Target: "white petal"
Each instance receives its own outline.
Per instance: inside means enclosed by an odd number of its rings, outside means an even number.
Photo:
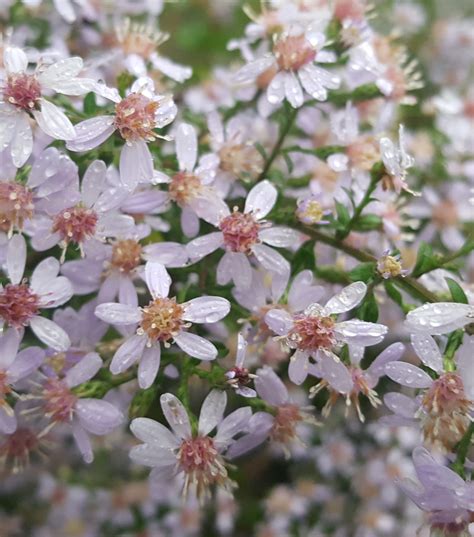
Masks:
[[[301,238],[301,234],[297,231],[293,229],[287,227],[279,226],[275,226],[277,227],[266,228],[259,232],[259,237],[261,241],[271,246],[287,248],[293,246],[297,245]]]
[[[160,396],[160,402],[163,413],[171,428],[179,438],[185,439],[191,437],[191,427],[188,415],[186,410],[182,403],[171,393],[166,393]]]
[[[180,170],[192,172],[194,168],[197,160],[197,136],[194,126],[185,123],[181,123],[176,132],[176,137],[175,141],[176,145],[176,152]]]
[[[145,266],[145,277],[148,288],[153,298],[166,297],[168,296],[169,290],[172,282],[170,277],[164,266],[160,263],[152,261],[148,261]]]
[[[411,342],[417,354],[423,363],[424,364],[440,374],[443,370],[443,361],[441,353],[435,340],[430,335],[424,334],[413,334],[411,337]]]
[[[0,370],[7,370],[14,360],[15,360],[22,337],[19,331],[13,328],[6,330],[0,338]]]
[[[275,105],[280,103],[284,100],[285,96],[285,72],[279,71],[274,77],[267,88],[267,93],[266,91],[267,98],[270,104]]]
[[[152,444],[143,444],[138,446],[134,446],[130,451],[129,456],[134,462],[148,466],[155,467],[168,467],[176,465],[176,457],[171,449],[162,448]]]
[[[140,388],[145,389],[149,388],[153,383],[159,370],[161,354],[161,349],[159,345],[155,345],[145,349],[139,363],[138,372],[138,380]]]
[[[76,136],[73,140],[69,140],[66,145],[67,149],[77,152],[81,152],[88,151],[98,146],[108,139],[115,130],[115,116],[100,116],[98,117],[90,118],[75,125]]]
[[[17,167],[23,166],[30,156],[33,148],[33,136],[28,117],[24,114],[19,114],[16,121],[11,144],[11,154],[13,163]]]
[[[114,374],[120,374],[141,358],[147,341],[146,337],[135,334],[126,340],[117,350],[110,364],[110,371]]]
[[[77,422],[73,424],[73,437],[85,463],[89,464],[94,461],[94,456],[90,439],[88,434],[85,429]]]
[[[143,257],[148,261],[158,262],[167,267],[175,268],[176,267],[182,267],[186,265],[188,261],[188,254],[185,245],[173,242],[157,242],[159,243],[149,244],[143,248]]]
[[[319,301],[324,292],[324,287],[313,285],[313,273],[309,270],[304,270],[295,277],[291,285],[288,295],[288,303],[292,311],[301,311],[310,305]]]
[[[429,375],[421,369],[411,364],[397,361],[398,362],[389,362],[385,367],[385,374],[394,381],[404,386],[415,388],[426,388],[430,387],[433,381]]]
[[[464,386],[464,390],[469,400],[474,400],[474,379],[473,368],[474,346],[474,337],[466,335],[465,333],[463,343],[457,351],[455,357],[457,369],[463,381]]]
[[[48,284],[48,290],[43,292],[40,296],[39,305],[43,308],[55,308],[67,302],[74,294],[74,290],[70,281],[66,277],[62,276],[49,281]]]
[[[104,162],[100,160],[94,160],[88,167],[84,175],[81,186],[83,203],[88,207],[92,207],[98,198],[105,185],[106,173],[106,166]]]
[[[296,76],[293,72],[287,72],[285,78],[284,76],[285,94],[286,98],[289,102],[293,108],[299,108],[303,104],[304,100],[303,92],[299,81]]]
[[[241,407],[236,410],[223,419],[218,426],[217,433],[214,438],[215,443],[220,447],[228,445],[234,436],[239,433],[244,431],[248,427],[248,423],[252,415],[251,407]]]
[[[192,76],[192,68],[178,64],[156,54],[151,54],[150,59],[154,67],[162,73],[176,81],[181,83],[188,79]]]
[[[326,303],[325,309],[328,314],[337,314],[349,311],[351,310],[361,303],[367,291],[367,287],[365,283],[361,282],[356,282],[351,284],[343,289]]]
[[[361,321],[357,319],[347,321],[335,324],[335,333],[341,337],[343,341],[351,345],[364,346],[370,346],[381,342],[388,330],[386,326],[380,324]]]
[[[213,389],[205,399],[202,405],[199,418],[198,431],[200,435],[207,436],[222,420],[227,402],[227,396],[224,391]]]
[[[468,304],[454,303],[444,303],[424,304],[424,305],[411,311],[407,314],[406,325],[408,330],[415,332],[419,332],[434,335],[439,335],[450,332],[463,327],[474,320],[474,306]]]
[[[51,65],[38,75],[38,79],[43,86],[56,90],[54,85],[56,81],[75,78],[83,68],[83,60],[79,57],[68,58],[62,59]]]
[[[16,418],[14,414],[13,415],[6,411],[3,404],[0,408],[0,432],[7,435],[14,433],[17,427],[17,422]]]
[[[383,399],[384,403],[387,407],[389,409],[397,415],[407,418],[414,418],[416,413],[419,408],[415,400],[411,398],[406,395],[396,392],[391,392],[386,394],[385,394]]]
[[[346,394],[351,392],[353,387],[352,375],[347,368],[341,361],[337,361],[331,357],[324,356],[320,364],[323,377],[331,386],[334,389],[340,393]]]
[[[66,373],[65,380],[66,384],[71,388],[90,380],[99,370],[103,364],[99,355],[93,351],[84,356],[81,360]]]
[[[175,342],[184,352],[193,357],[202,360],[207,360],[205,361],[214,360],[217,356],[217,350],[215,346],[207,340],[197,335],[185,331],[181,331],[175,338]]]
[[[147,418],[140,417],[133,420],[130,425],[130,428],[133,434],[139,439],[145,443],[155,445],[163,448],[174,449],[179,446],[179,442],[175,435],[166,427],[154,420]]]
[[[246,351],[248,343],[242,334],[239,331],[237,339],[237,344],[236,359],[235,363],[236,367],[238,367],[242,368],[243,366],[246,355]]]
[[[139,322],[142,316],[141,312],[138,308],[118,303],[104,303],[98,305],[95,310],[95,315],[100,319],[110,324],[123,325],[131,325]]]
[[[60,263],[55,257],[48,257],[39,263],[34,270],[31,279],[31,288],[38,294],[42,294],[43,292],[47,292],[50,281],[56,278],[60,269]]]
[[[186,309],[183,315],[183,319],[195,323],[213,323],[219,321],[229,313],[230,309],[230,302],[225,298],[210,296],[203,296],[191,300],[181,305]]]
[[[8,46],[4,48],[3,57],[3,62],[8,73],[18,73],[25,72],[28,66],[28,61],[27,56],[21,48],[13,46]]]
[[[30,327],[35,334],[45,345],[49,346],[55,350],[62,352],[66,351],[70,347],[71,343],[68,334],[54,322],[46,318],[38,316],[34,316],[30,321]]]
[[[49,101],[42,99],[41,102],[41,112],[34,112],[35,119],[42,130],[48,135],[56,139],[65,140],[71,140],[75,139],[77,135],[74,127],[63,111]]]
[[[275,204],[278,194],[276,188],[269,181],[265,180],[260,182],[251,189],[246,199],[244,211],[246,213],[251,213],[258,219],[264,218],[271,210]]]
[[[268,366],[264,366],[263,368],[256,370],[257,377],[254,382],[258,395],[266,402],[273,406],[279,406],[288,402],[288,391],[285,385],[276,373]]]
[[[289,362],[288,375],[290,379],[293,383],[297,385],[301,385],[306,379],[308,375],[309,371],[309,358],[308,353],[300,350],[297,350],[291,357]]]
[[[371,376],[378,378],[385,374],[385,368],[386,364],[390,362],[399,360],[405,350],[405,345],[399,342],[397,342],[392,344],[382,351],[377,357],[371,364],[367,370],[367,373]]]
[[[14,356],[14,361],[8,369],[7,378],[10,383],[14,383],[27,377],[39,367],[45,358],[45,351],[39,347],[27,347]]]
[[[248,257],[244,253],[238,252],[228,252],[227,254],[230,258],[230,266],[232,274],[232,279],[238,289],[247,288],[251,285],[252,279],[252,268],[249,261]]]
[[[273,273],[283,276],[289,276],[290,270],[290,264],[283,256],[274,250],[272,248],[262,244],[257,244],[252,247],[253,254],[265,269]]]
[[[286,311],[282,309],[272,309],[266,313],[265,317],[265,321],[269,328],[274,332],[279,335],[284,335],[288,334],[293,327],[293,317]]]
[[[7,263],[7,273],[12,284],[19,284],[22,279],[24,272],[27,252],[25,239],[22,235],[17,234],[12,237],[8,243],[6,265]]]
[[[272,66],[275,62],[274,58],[270,55],[268,55],[248,63],[242,67],[234,74],[233,79],[237,84],[249,83],[255,81],[257,77]]]
[[[103,435],[107,434],[120,425],[123,420],[123,415],[117,408],[107,401],[98,399],[79,399],[75,407],[78,418],[82,426],[88,431],[97,435]]]

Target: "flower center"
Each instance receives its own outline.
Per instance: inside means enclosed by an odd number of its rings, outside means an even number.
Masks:
[[[73,415],[74,407],[78,399],[64,382],[59,379],[52,378],[47,381],[43,390],[44,406],[44,410],[46,415],[51,418],[53,422],[66,422],[71,420]]]
[[[296,405],[288,404],[286,405],[278,406],[271,433],[272,439],[276,441],[284,444],[296,438],[296,427],[303,419],[299,409]]]
[[[7,284],[0,293],[0,315],[8,325],[18,328],[26,326],[31,318],[36,315],[39,309],[39,298],[30,288],[27,284]]]
[[[180,331],[184,324],[182,317],[184,310],[182,306],[176,303],[176,298],[157,298],[149,303],[143,310],[142,318],[139,329],[140,333],[146,333],[150,340],[157,341],[166,342],[175,337]]]
[[[13,472],[16,473],[24,469],[27,465],[30,459],[30,454],[39,448],[39,438],[33,431],[27,428],[19,427],[12,435],[6,435],[6,439],[0,446],[0,460],[3,462],[12,461],[13,465]]]
[[[147,59],[156,49],[162,43],[167,39],[168,35],[159,32],[155,32],[153,28],[142,24],[132,22],[127,18],[122,25],[116,28],[116,36],[117,40],[125,54],[135,54]]]
[[[243,213],[235,209],[233,213],[221,220],[220,227],[224,237],[224,242],[228,250],[235,252],[239,252],[249,254],[253,245],[259,242],[259,234],[260,225],[255,219],[251,213]]]
[[[221,169],[237,177],[256,179],[262,171],[264,166],[264,160],[261,154],[251,143],[246,144],[236,144],[234,145],[226,144],[219,150],[220,164]]]
[[[321,222],[325,216],[325,212],[322,207],[319,201],[310,198],[301,201],[298,205],[296,212],[298,219],[307,224],[316,224]]]
[[[442,200],[437,206],[433,207],[432,214],[432,219],[436,227],[443,229],[443,228],[457,225],[459,220],[458,215],[458,211],[456,205],[453,201],[449,200]]]
[[[111,266],[120,272],[125,273],[131,273],[141,262],[142,247],[136,240],[130,239],[126,239],[115,242],[112,249]]]
[[[316,51],[308,40],[302,35],[298,36],[288,36],[280,38],[275,44],[273,50],[276,59],[280,69],[296,71],[306,64],[312,62],[316,55]]]
[[[196,198],[202,189],[202,185],[200,179],[192,173],[186,172],[179,172],[173,176],[169,185],[168,191],[170,198],[182,207],[189,203],[192,199]]]
[[[294,326],[287,338],[289,345],[293,348],[309,351],[315,351],[322,348],[329,349],[334,346],[335,342],[334,328],[335,322],[331,317],[314,315],[299,314],[294,317]]]
[[[360,170],[369,171],[372,167],[380,158],[380,152],[374,136],[361,136],[347,147],[347,155],[349,158],[352,165]]]
[[[11,104],[21,109],[30,110],[34,108],[38,100],[41,96],[41,88],[39,83],[34,75],[30,75],[23,73],[16,73],[8,76],[6,87],[4,91],[4,99]]]
[[[52,232],[59,232],[62,241],[68,244],[72,242],[79,244],[90,238],[95,234],[98,217],[95,211],[81,206],[76,206],[65,209],[56,216],[53,223]]]
[[[8,407],[8,405],[6,401],[6,396],[10,394],[12,390],[8,381],[7,377],[7,373],[4,371],[0,370],[0,408],[5,407],[9,408]]]
[[[7,232],[13,229],[15,226],[20,229],[22,228],[24,221],[30,219],[33,215],[34,209],[33,196],[31,192],[27,187],[15,182],[0,182],[0,229]]]
[[[155,115],[159,105],[158,103],[139,93],[132,93],[115,106],[116,119],[115,117],[115,124],[121,135],[124,139],[128,141],[140,139],[151,141],[155,140],[155,135],[153,131],[155,124]]]
[[[215,485],[223,486],[226,488],[232,488],[232,483],[229,479],[224,460],[214,445],[213,440],[209,437],[197,437],[184,440],[183,441],[177,455],[180,467],[186,474],[185,490],[186,492],[191,484],[196,486],[197,497],[201,497],[206,495],[210,486]]]
[[[425,438],[433,445],[449,451],[460,441],[470,425],[470,417],[473,407],[472,403],[465,394],[463,382],[458,374],[450,372],[444,374],[432,384],[423,397],[422,404],[426,414],[423,421],[423,430]]]
[[[397,257],[389,255],[385,255],[378,261],[377,266],[377,271],[381,274],[383,278],[387,279],[396,277],[404,274],[403,268],[401,263]]]

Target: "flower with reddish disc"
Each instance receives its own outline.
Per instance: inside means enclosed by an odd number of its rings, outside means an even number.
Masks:
[[[310,389],[310,397],[314,397],[321,389],[327,389],[330,397],[322,411],[323,416],[327,417],[340,395],[346,398],[346,415],[352,403],[355,408],[360,421],[364,422],[365,418],[360,409],[360,395],[365,396],[375,408],[383,403],[375,390],[381,376],[385,376],[385,365],[389,362],[394,362],[398,360],[406,349],[402,343],[394,343],[381,352],[365,371],[361,368],[360,362],[363,357],[363,349],[351,349],[350,356],[350,365],[345,365],[342,361],[328,360],[323,360],[312,370],[312,374],[323,379]]]
[[[159,138],[154,129],[166,127],[173,120],[178,112],[171,96],[155,95],[154,84],[150,78],[142,77],[134,82],[127,96],[122,99],[117,92],[111,92],[109,98],[116,103],[114,115],[93,117],[75,125],[77,136],[66,144],[70,151],[81,152],[88,151],[102,144],[117,130],[125,142],[120,154],[120,179],[130,192],[141,182],[153,182],[153,159],[147,144]]]
[[[181,123],[178,127],[175,137],[176,145],[176,152],[180,171],[170,177],[161,172],[155,172],[155,179],[160,182],[168,183],[168,197],[181,208],[181,227],[185,235],[193,238],[199,231],[199,218],[217,226],[221,218],[228,210],[227,206],[211,184],[215,178],[218,159],[212,154],[207,154],[202,156],[197,167],[198,143],[196,131],[192,125]]]
[[[44,207],[46,214],[40,215],[36,218],[33,227],[32,247],[38,251],[43,251],[51,248],[58,243],[63,251],[61,260],[63,261],[69,244],[77,245],[84,256],[84,246],[88,241],[95,240],[102,241],[110,237],[117,237],[132,232],[135,223],[133,217],[119,213],[118,207],[122,201],[124,194],[124,190],[108,184],[105,162],[96,159],[89,165],[82,180],[80,193],[76,193],[76,197],[71,199],[72,205],[55,212],[56,204],[48,211],[47,203]]]
[[[282,226],[276,226],[272,227],[271,223],[263,220],[273,207],[277,198],[277,190],[269,181],[265,180],[254,186],[247,195],[243,213],[236,206],[232,212],[227,208],[218,225],[220,231],[199,237],[188,243],[187,249],[190,260],[195,263],[221,247],[226,250],[218,265],[216,278],[219,285],[225,285],[232,281],[240,288],[247,288],[251,285],[252,273],[251,258],[279,279],[287,281],[290,273],[290,265],[284,257],[269,246],[288,248],[298,243],[301,239],[300,233],[290,228]]]
[[[17,396],[14,390],[13,385],[21,380],[26,378],[37,369],[43,360],[45,353],[40,347],[28,347],[19,352],[18,351],[21,340],[20,334],[15,329],[9,329],[0,338],[0,433],[12,434],[16,429],[17,425],[17,420],[14,411],[8,403],[7,396]]]
[[[347,312],[359,305],[367,291],[367,286],[362,282],[356,282],[346,287],[327,302],[325,306],[315,303],[308,306],[303,312],[292,314],[282,309],[272,309],[265,316],[266,323],[290,349],[296,349],[290,360],[289,369],[289,377],[295,384],[301,384],[307,377],[311,365],[310,357],[319,362],[330,360],[336,361],[340,360],[334,352],[344,344],[359,348],[374,345],[381,342],[387,332],[387,327],[380,324],[353,319],[347,321],[337,322],[337,315]]]
[[[38,66],[34,73],[27,73],[29,61],[24,51],[18,47],[6,46],[3,55],[3,62],[5,69],[6,80],[2,89],[2,97],[0,103],[0,147],[9,146],[13,162],[17,167],[21,167],[30,156],[33,148],[33,136],[30,121],[32,115],[38,125],[45,134],[59,140],[71,140],[75,138],[76,134],[75,128],[64,112],[51,102],[43,97],[44,92],[53,91],[60,94],[71,95],[82,95],[94,90],[98,84],[91,79],[80,78],[76,77],[83,68],[83,60],[78,57],[62,59],[48,66]]]
[[[82,397],[79,386],[93,378],[103,365],[100,356],[94,352],[89,352],[77,364],[68,370],[64,377],[53,375],[45,377],[38,388],[38,392],[26,397],[37,404],[36,409],[49,421],[43,433],[44,435],[53,427],[63,425],[71,426],[74,439],[86,463],[93,462],[93,451],[88,433],[96,435],[103,435],[108,434],[122,423],[123,415],[116,407],[109,402],[101,399]]]
[[[247,387],[256,376],[256,375],[250,373],[248,369],[244,367],[244,362],[246,354],[247,342],[242,334],[239,332],[237,340],[237,348],[235,365],[233,368],[226,372],[227,382],[236,392],[238,394],[244,397],[255,397],[256,393],[254,389]]]
[[[397,484],[406,495],[423,511],[428,514],[426,523],[433,535],[452,537],[468,537],[472,534],[469,530],[474,512],[474,483],[465,481],[461,476],[443,464],[434,459],[432,455],[423,447],[416,447],[413,453],[413,460],[419,484],[408,478],[397,480]]]
[[[30,285],[23,278],[27,253],[26,243],[22,235],[14,235],[9,243],[7,251],[6,270],[11,283],[0,288],[0,323],[13,328],[22,334],[25,327],[29,326],[38,338],[45,344],[60,352],[68,349],[70,342],[67,333],[54,322],[39,315],[42,308],[55,308],[67,302],[73,296],[73,290],[68,278],[59,275],[60,263],[52,257],[46,258],[37,265],[32,274]]]
[[[214,360],[217,355],[217,348],[206,339],[188,331],[193,323],[216,323],[230,312],[230,304],[226,299],[213,296],[205,296],[193,299],[181,304],[177,302],[175,297],[168,298],[171,283],[171,279],[163,265],[156,262],[147,262],[145,266],[145,279],[152,298],[148,305],[141,308],[117,303],[105,303],[98,305],[95,311],[97,318],[116,326],[137,326],[135,333],[122,344],[115,354],[110,365],[111,373],[120,374],[139,360],[138,379],[140,387],[149,388],[155,379],[159,368],[161,354],[161,344],[168,348],[173,342],[185,353],[200,360]]]
[[[333,55],[322,50],[326,41],[325,35],[309,27],[305,32],[296,26],[287,31],[280,33],[274,40],[272,51],[246,64],[235,74],[235,82],[241,84],[251,83],[266,73],[271,81],[266,90],[267,99],[272,104],[279,104],[286,98],[293,108],[300,108],[304,101],[303,88],[312,98],[322,101],[327,100],[327,89],[337,89],[340,84],[340,78],[316,65],[315,62],[327,62],[333,61]]]
[[[213,486],[230,491],[236,486],[228,474],[225,453],[232,444],[236,435],[245,431],[252,413],[250,407],[242,407],[223,418],[227,400],[226,393],[218,390],[212,390],[202,404],[197,432],[193,434],[188,413],[180,401],[171,393],[163,394],[160,398],[162,411],[172,431],[155,421],[147,418],[137,418],[132,421],[131,428],[134,435],[144,443],[132,448],[130,456],[133,461],[152,467],[150,479],[169,482],[175,475],[182,475],[184,479],[184,494],[193,493],[201,500],[208,499]],[[209,434],[217,427],[216,433],[213,437]]]
[[[434,338],[425,334],[415,334],[411,336],[412,345],[424,365],[432,371],[432,376],[417,366],[404,362],[390,362],[385,365],[385,374],[394,381],[403,386],[420,390],[415,398],[396,392],[387,393],[384,398],[385,405],[395,414],[384,418],[384,422],[389,424],[414,426],[417,430],[420,424],[426,444],[444,452],[452,452],[470,426],[474,409],[474,378],[472,364],[474,353],[474,337],[465,335],[463,344],[458,348],[453,363],[445,368],[442,355]]]

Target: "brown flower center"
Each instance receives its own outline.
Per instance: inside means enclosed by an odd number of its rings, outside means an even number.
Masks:
[[[226,144],[219,150],[220,164],[221,169],[237,177],[256,179],[262,171],[264,166],[264,159],[258,150],[251,143],[243,144]]]
[[[224,237],[224,242],[227,249],[233,252],[239,252],[249,254],[253,245],[259,242],[258,234],[260,226],[251,213],[243,213],[234,209],[233,213],[221,220],[220,227]]]
[[[183,207],[196,197],[202,189],[202,185],[200,179],[192,173],[186,172],[178,172],[173,176],[169,185],[168,192],[171,199],[176,202],[179,206]]]
[[[95,234],[98,217],[94,210],[80,206],[76,206],[65,209],[56,216],[53,222],[52,232],[59,232],[62,241],[68,244],[72,242],[79,244],[90,238]]]
[[[316,55],[316,51],[308,40],[304,36],[300,35],[301,36],[288,36],[280,38],[274,45],[273,50],[276,59],[280,69],[296,71],[306,64],[314,60]]]
[[[130,239],[126,239],[115,242],[112,249],[111,267],[123,273],[131,273],[141,262],[142,247],[136,240]]]
[[[47,381],[43,390],[44,406],[44,412],[54,422],[67,422],[71,420],[73,415],[74,407],[78,399],[71,391],[67,385],[61,380],[52,378]]]
[[[295,347],[302,350],[311,351],[315,351],[319,349],[330,349],[335,343],[334,327],[335,323],[331,317],[327,317],[314,315],[299,314],[294,317],[294,325],[290,333],[287,338],[291,347]]]
[[[176,298],[157,298],[143,308],[143,312],[139,330],[143,333],[147,334],[150,340],[157,341],[166,342],[175,337],[180,331],[184,324],[182,317],[184,312],[183,307],[176,303]]]
[[[271,433],[271,436],[273,440],[284,444],[296,438],[296,426],[304,420],[298,407],[292,404],[278,406]]]
[[[0,229],[7,232],[11,230],[15,227],[22,229],[25,220],[30,219],[33,215],[34,209],[33,196],[30,190],[25,186],[15,182],[0,182]]]
[[[8,325],[18,328],[26,326],[31,318],[36,315],[39,309],[39,298],[30,288],[27,284],[7,284],[0,293],[0,315]]]
[[[6,87],[4,91],[4,99],[11,104],[23,110],[30,110],[34,108],[38,100],[41,96],[41,88],[39,83],[34,75],[30,75],[23,73],[15,73],[8,76]]]
[[[155,140],[155,135],[153,130],[155,127],[155,115],[159,105],[158,103],[139,93],[132,93],[115,106],[116,119],[115,117],[115,124],[121,135],[125,140],[131,141],[140,139],[150,141]]]

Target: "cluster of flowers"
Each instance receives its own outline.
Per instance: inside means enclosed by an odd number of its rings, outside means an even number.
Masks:
[[[35,535],[137,535],[146,526],[151,535],[197,535],[206,524],[206,504],[213,494],[215,532],[230,536],[236,523],[260,536],[312,535],[413,536],[422,527],[431,535],[468,536],[474,520],[474,488],[469,451],[474,432],[474,288],[468,283],[474,267],[474,154],[473,137],[474,87],[467,78],[474,47],[470,24],[446,21],[431,27],[421,4],[399,3],[391,16],[415,38],[434,32],[437,50],[429,50],[425,68],[434,81],[425,100],[418,65],[396,37],[383,35],[370,23],[372,12],[364,0],[269,1],[254,13],[242,36],[227,43],[234,65],[218,68],[200,85],[191,85],[192,70],[160,54],[168,35],[156,30],[163,5],[157,1],[103,3],[59,0],[48,2],[17,2],[4,8],[14,30],[5,32],[0,42],[0,325],[0,518],[3,492],[14,495],[33,479],[37,501],[51,504],[47,519]],[[246,519],[244,499],[257,475],[265,484],[261,514]],[[283,455],[306,472],[288,484],[270,482]],[[55,31],[46,45],[27,23],[32,16],[51,20]],[[1,527],[22,534],[28,524],[6,513]],[[98,471],[90,486],[85,464],[74,479],[79,456]],[[143,466],[152,468],[148,482],[143,481]],[[109,476],[123,471],[124,485]],[[266,452],[265,465],[255,459]]]

